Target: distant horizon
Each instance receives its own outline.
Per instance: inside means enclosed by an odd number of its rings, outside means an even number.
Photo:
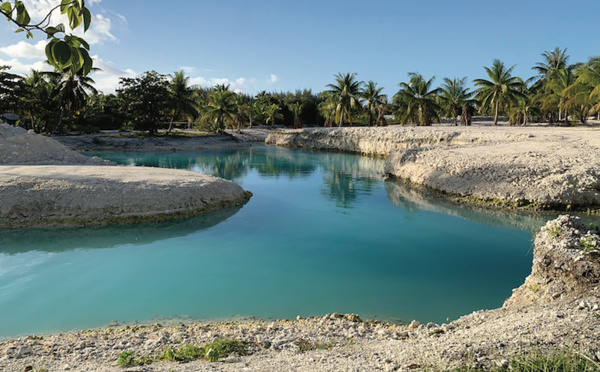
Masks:
[[[473,79],[485,77],[484,66],[490,66],[494,59],[500,59],[507,66],[516,66],[512,74],[526,80],[536,74],[531,67],[543,60],[541,54],[557,47],[566,48],[570,63],[587,62],[590,57],[600,55],[600,49],[589,49],[597,43],[595,23],[582,21],[577,28],[565,27],[565,11],[563,2],[552,0],[540,4],[510,0],[499,4],[468,0],[452,3],[439,0],[426,0],[416,3],[378,1],[367,4],[353,0],[341,4],[311,0],[298,3],[281,3],[273,0],[248,3],[241,0],[235,0],[206,4],[193,2],[166,7],[154,2],[103,0],[89,0],[87,4],[93,14],[92,27],[83,37],[91,44],[91,54],[102,71],[91,75],[98,89],[106,93],[113,93],[121,77],[132,77],[153,70],[166,75],[183,69],[190,78],[190,84],[210,87],[216,84],[230,84],[232,90],[252,95],[261,91],[282,92],[310,89],[316,93],[324,90],[337,73],[356,72],[358,81],[375,81],[389,97],[398,91],[398,83],[408,80],[407,73],[418,72],[426,78],[436,77],[434,85],[439,86],[444,78],[467,77],[470,87]],[[45,38],[37,32],[33,40],[25,40],[23,34],[16,34],[14,25],[6,22],[0,30],[0,65],[10,65],[13,73],[28,73],[30,68],[43,69]],[[40,19],[58,0],[24,0],[34,19]],[[573,12],[600,14],[600,1],[576,0],[568,5]],[[59,16],[53,16],[53,23],[59,23]]]

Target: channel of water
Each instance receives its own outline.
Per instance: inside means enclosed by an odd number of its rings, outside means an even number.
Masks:
[[[256,146],[249,149],[166,153],[90,153],[126,165],[183,168],[231,179],[255,194],[246,205],[182,220],[159,223],[102,227],[17,229],[0,231],[0,337],[35,334],[103,326],[111,322],[154,321],[175,316],[207,320],[234,317],[289,318],[339,312],[394,321],[444,322],[479,309],[499,307],[530,272],[532,235],[549,217],[505,212],[455,205],[441,197],[383,177],[383,160],[347,154]]]

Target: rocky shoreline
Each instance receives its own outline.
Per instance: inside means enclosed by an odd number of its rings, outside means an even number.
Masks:
[[[184,170],[116,166],[98,158],[90,158],[67,148],[53,139],[28,132],[23,129],[0,123],[0,218],[0,228],[30,226],[74,226],[155,221],[189,216],[230,206],[243,205],[252,195],[232,182],[214,177]]]
[[[584,226],[577,217],[562,216],[547,223],[536,236],[532,273],[500,309],[476,311],[448,324],[420,324],[415,321],[408,325],[391,324],[361,319],[355,315],[330,314],[305,319],[268,321],[253,319],[212,322],[187,321],[174,319],[152,324],[109,325],[105,328],[41,336],[35,335],[0,342],[0,369],[10,371],[40,370],[113,371],[124,370],[117,362],[128,354],[141,365],[128,366],[127,371],[238,371],[243,370],[278,371],[286,370],[309,371],[369,370],[400,371],[419,369],[447,370],[462,367],[490,369],[506,367],[511,360],[530,353],[550,354],[566,350],[582,354],[595,363],[600,363],[600,267],[599,235],[595,230]],[[191,345],[199,346],[225,339],[246,344],[245,355],[231,354],[215,363],[201,360],[185,362],[165,361],[165,352]]]
[[[267,144],[349,152],[386,157],[385,173],[462,199],[500,205],[504,207],[524,207],[532,209],[548,209],[563,210],[568,205],[581,210],[597,210],[600,203],[600,130],[593,128],[498,127],[403,127],[395,126],[382,128],[320,128],[297,130],[284,130],[271,133],[267,139]]]

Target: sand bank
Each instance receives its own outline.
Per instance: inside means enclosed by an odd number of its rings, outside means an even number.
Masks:
[[[228,206],[244,204],[251,194],[232,182],[210,176],[182,170],[116,166],[97,158],[90,158],[69,149],[55,140],[4,124],[0,124],[0,227],[55,225],[80,225],[151,221],[188,216]]]
[[[597,208],[600,204],[600,130],[595,128],[517,127],[409,127],[392,126],[381,128],[327,128],[277,131],[267,137],[266,144],[343,151],[387,157],[385,168],[387,174],[452,195],[488,201],[499,201],[509,206],[525,206],[562,209],[569,204],[585,208]]]

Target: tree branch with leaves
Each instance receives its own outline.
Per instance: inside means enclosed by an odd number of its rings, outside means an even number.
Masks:
[[[51,9],[45,17],[39,22],[33,22],[25,6],[21,0],[5,1],[0,1],[0,13],[17,26],[15,33],[26,32],[26,39],[34,38],[34,31],[42,32],[50,40],[45,49],[47,59],[52,66],[60,70],[70,69],[73,73],[88,74],[92,71],[93,63],[89,53],[90,46],[84,39],[74,35],[66,33],[66,28],[64,24],[50,25],[52,15],[57,9],[68,18],[70,30],[73,30],[83,25],[84,32],[89,29],[92,17],[90,11],[86,8],[84,0],[61,0],[60,4]]]

